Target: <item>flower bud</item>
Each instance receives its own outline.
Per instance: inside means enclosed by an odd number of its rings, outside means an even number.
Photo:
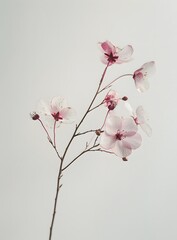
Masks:
[[[30,113],[31,118],[34,120],[37,120],[41,117],[35,112],[31,112],[33,113]]]
[[[129,97],[126,96],[122,97],[123,102],[124,101],[127,101],[129,99],[127,98]]]
[[[118,104],[113,101],[110,101],[110,102],[108,106],[109,111],[110,110],[114,110],[114,109],[116,106]]]
[[[99,130],[98,128],[95,132],[97,136],[100,136],[101,132],[100,128]]]

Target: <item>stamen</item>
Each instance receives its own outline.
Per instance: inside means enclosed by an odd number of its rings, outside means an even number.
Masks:
[[[56,122],[57,121],[64,119],[63,118],[60,114],[59,112],[51,114],[53,116]]]

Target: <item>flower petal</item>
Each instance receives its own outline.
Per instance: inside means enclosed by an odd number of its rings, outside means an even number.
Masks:
[[[66,100],[64,98],[60,97],[54,97],[51,101],[51,111],[54,112],[58,112],[59,111],[66,106],[67,106]]]
[[[53,128],[54,126],[55,119],[54,119],[52,115],[46,115],[45,118],[45,125],[50,128]],[[61,121],[56,121],[56,126],[58,129],[59,125],[60,127]]]
[[[133,149],[135,149],[139,147],[140,147],[141,143],[142,143],[142,139],[140,134],[138,133],[135,134],[131,136],[128,136],[124,139],[122,141],[124,147],[124,143],[125,145],[126,147],[127,145],[127,144]]]
[[[39,102],[39,103],[37,108],[39,113],[46,115],[51,115],[50,109],[49,105],[42,100]]]
[[[60,112],[61,116],[63,117],[62,122],[65,123],[70,123],[74,122],[76,117],[76,113],[74,109],[70,107],[66,107],[68,108],[63,108]]]
[[[149,82],[146,80],[142,78],[138,78],[134,79],[135,81],[135,85],[137,89],[139,92],[143,92],[149,89]]]
[[[109,115],[106,121],[105,127],[105,131],[109,134],[114,135],[118,132],[117,131],[122,129],[122,119],[117,116],[113,115]]]
[[[101,147],[107,150],[111,149],[114,145],[116,140],[114,136],[112,135],[110,135],[105,132],[104,131],[101,135],[100,144]]]
[[[104,54],[102,57],[101,55],[101,62],[105,64],[108,64],[108,61],[107,56],[106,58]],[[112,65],[112,63],[109,63],[109,65]]]
[[[102,48],[104,52],[108,54],[113,53],[114,53],[116,49],[114,45],[110,42],[108,41],[104,41],[106,42],[102,42],[101,45]]]
[[[120,63],[125,62],[129,60],[130,60],[131,57],[133,53],[133,49],[131,45],[126,45],[128,46],[125,46],[122,50],[118,52],[118,58],[117,63]]]
[[[111,149],[111,151],[115,153],[117,156],[122,157],[120,158],[126,157],[130,155],[132,151],[131,147],[127,144],[123,144],[123,142],[121,141],[116,141],[114,148]]]
[[[126,108],[132,117],[136,117],[132,107],[128,101],[125,101],[124,104]]]
[[[136,114],[138,121],[139,124],[142,124],[146,122],[147,120],[148,122],[148,120],[147,116],[142,106],[138,106],[136,110]]]
[[[130,117],[123,119],[122,126],[122,130],[126,131],[127,132],[135,132],[133,133],[137,132],[138,128],[134,121],[131,117]]]
[[[140,126],[142,129],[147,135],[148,136],[150,137],[152,134],[152,129],[149,124],[145,123],[144,124],[140,124]]]
[[[155,62],[153,61],[149,61],[151,62],[148,62],[142,65],[142,71],[143,75],[146,75],[144,76],[149,77],[155,73]]]

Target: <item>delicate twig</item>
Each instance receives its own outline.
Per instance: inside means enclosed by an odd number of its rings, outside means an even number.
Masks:
[[[111,86],[114,82],[123,77],[129,76],[133,76],[133,74],[126,74],[122,75],[116,78],[103,88],[98,92],[100,93]]]
[[[60,180],[62,176],[62,171],[63,159],[61,159],[60,166],[59,165],[59,170],[57,180],[57,185],[55,198],[53,212],[51,224],[50,226],[49,239],[50,240],[52,239],[52,234],[55,217],[57,204],[57,203],[59,191],[62,185],[61,183],[60,185]]]
[[[97,149],[93,149],[89,151],[93,152],[97,152],[95,151],[99,152],[103,152],[111,154],[116,154],[114,153],[100,148]]]
[[[85,118],[89,112],[98,94],[102,83],[108,67],[109,65],[109,61],[105,68],[100,81],[99,84],[99,85],[95,94],[89,106],[81,120],[77,126],[76,130],[77,132],[77,130],[80,126]]]
[[[54,130],[53,128],[54,136],[54,142],[52,142],[51,138],[48,132],[41,119],[40,118],[38,119],[43,128],[47,135],[48,139],[55,151],[58,157],[61,161],[60,160],[60,164],[57,180],[57,186],[55,198],[54,205],[53,213],[52,217],[51,226],[50,224],[49,240],[53,239],[52,238],[52,235],[53,227],[56,211],[57,202],[58,198],[59,189],[61,188],[62,184],[60,184],[60,180],[62,176],[61,174],[62,172],[63,159],[61,157],[56,147],[56,139],[55,134],[56,124],[56,120],[54,123]]]
[[[52,145],[59,159],[62,160],[62,158],[59,153],[55,145]]]
[[[56,148],[56,119],[54,122],[53,133],[54,139],[53,143],[54,141],[54,145]]]
[[[85,113],[80,121],[78,125],[76,125],[75,129],[72,136],[67,145],[64,152],[62,157],[61,158],[55,146],[52,144],[58,156],[61,160],[59,170],[57,182],[57,186],[55,199],[53,212],[51,225],[50,228],[49,240],[51,240],[52,236],[53,226],[55,218],[56,209],[58,197],[58,195],[60,187],[60,176],[63,170],[67,168],[78,158],[82,155],[87,152],[94,147],[96,147],[97,146],[93,146],[93,147],[86,150],[81,153],[69,164],[64,168],[62,169],[63,162],[65,158],[67,152],[72,142],[76,135],[77,131],[82,123],[89,112],[98,94],[102,83],[108,67],[109,65],[109,61],[105,68],[99,83],[99,85],[93,98],[90,104]]]
[[[80,157],[87,152],[91,151],[92,149],[99,146],[99,144],[95,145],[93,145],[93,146],[85,150],[78,155],[67,165],[63,168],[62,167],[62,171],[64,171],[66,169],[72,164]]]
[[[94,144],[95,146],[97,141],[99,137],[99,136],[97,135],[94,142]]]
[[[77,124],[73,134],[66,148],[62,157],[63,161],[64,159],[66,154],[73,140],[76,135],[76,133],[82,123],[89,112],[97,96],[99,91],[105,75],[108,67],[109,65],[109,61],[105,68],[99,83],[99,85],[93,98],[90,104],[82,118],[78,124]]]
[[[103,123],[102,127],[99,129],[102,130],[105,124],[107,118],[110,111],[111,110],[108,110]]]
[[[49,134],[41,119],[40,118],[38,119],[43,128],[47,135],[47,137],[49,141],[54,149],[59,159],[61,160],[61,157],[56,147],[56,145],[55,140],[56,142],[55,137],[55,129],[54,132],[54,143],[53,143]],[[55,128],[56,121],[55,120],[54,127]]]
[[[42,126],[47,135],[47,137],[49,141],[52,145],[53,147],[53,143],[49,134],[41,119],[39,118],[38,120]]]
[[[89,112],[93,111],[94,110],[103,104],[103,100],[101,103],[94,107],[89,110]]]
[[[74,135],[76,136],[83,135],[91,132],[95,132],[97,130],[89,130],[84,132],[80,132],[76,134]]]

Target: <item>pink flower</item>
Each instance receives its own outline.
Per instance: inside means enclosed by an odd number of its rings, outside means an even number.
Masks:
[[[138,91],[143,92],[149,88],[148,78],[155,72],[155,62],[153,61],[149,62],[148,62],[143,65],[142,66],[142,67],[135,71],[133,75],[133,78],[135,82],[136,87]]]
[[[141,144],[142,140],[141,136],[137,133],[137,126],[132,118],[121,118],[117,116],[113,115],[107,119],[104,132],[101,135],[100,146],[104,149],[114,153],[118,156],[125,159],[131,154],[132,150],[138,148]]]
[[[147,136],[151,136],[152,132],[152,130],[149,124],[148,123],[149,120],[146,113],[145,112],[142,106],[138,106],[136,110],[136,114],[133,110],[130,104],[126,102],[126,106],[128,110],[133,118],[136,124],[140,126],[142,130],[146,133]]]
[[[75,111],[70,107],[68,107],[66,102],[64,98],[58,97],[54,97],[49,104],[48,104],[43,101],[40,102],[39,107],[41,113],[46,117],[48,121],[50,126],[52,126],[55,121],[57,122],[57,126],[59,126],[61,122],[62,123],[72,123],[75,119]]]
[[[118,95],[118,93],[116,91],[112,90],[110,90],[107,94],[103,102],[104,102],[105,106],[107,106],[109,110],[113,110],[116,106],[117,105],[119,100]]]
[[[122,49],[119,48],[114,46],[111,42],[107,41],[100,43],[101,45],[102,51],[103,49],[104,54],[102,58],[102,62],[105,64],[108,64],[109,61],[109,65],[111,65],[115,63],[122,64],[120,63],[127,62],[129,60],[132,55],[133,51],[133,49],[131,45],[128,45],[126,46]]]

